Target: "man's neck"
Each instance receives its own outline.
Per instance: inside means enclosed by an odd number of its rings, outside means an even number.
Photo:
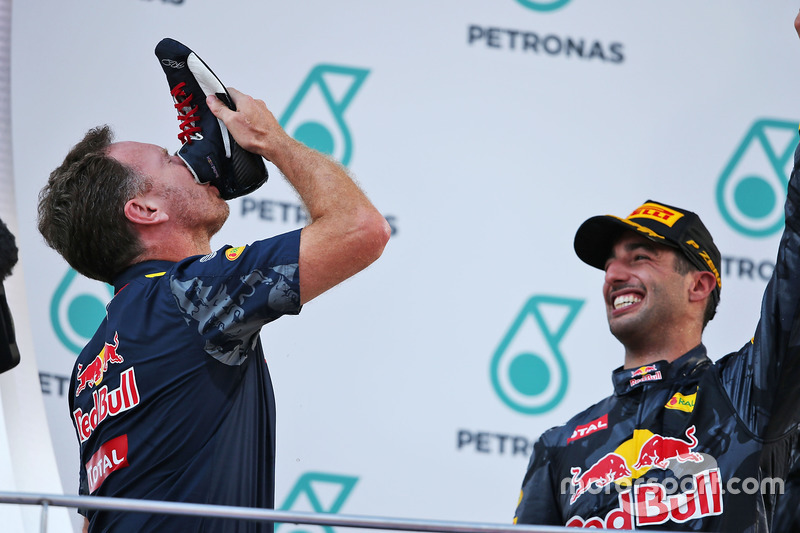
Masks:
[[[150,260],[163,260],[176,262],[192,256],[211,253],[210,239],[207,234],[197,231],[192,232],[184,231],[171,231],[166,227],[159,227],[147,232],[141,232],[140,237],[145,250],[135,261],[139,262]]]
[[[703,341],[699,338],[695,339],[693,338],[685,341],[671,344],[647,347],[636,349],[626,346],[624,368],[635,368],[659,361],[665,360],[671,362],[679,358],[686,353],[697,346]]]

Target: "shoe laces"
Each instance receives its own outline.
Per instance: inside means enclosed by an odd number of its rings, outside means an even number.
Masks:
[[[186,94],[183,88],[186,82],[181,82],[171,90],[171,94],[175,102],[174,106],[178,112],[178,119],[180,123],[181,132],[177,135],[182,144],[191,144],[194,134],[201,132],[201,128],[195,124],[200,121],[197,113],[198,109],[197,105],[192,106],[193,94]]]

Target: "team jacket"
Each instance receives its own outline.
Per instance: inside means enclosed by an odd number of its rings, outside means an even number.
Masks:
[[[80,443],[80,493],[101,496],[270,508],[274,506],[275,414],[273,391],[259,335],[263,325],[285,314],[300,312],[298,270],[299,230],[245,247],[225,247],[205,257],[195,256],[177,263],[150,260],[130,267],[115,280],[115,295],[107,307],[107,316],[75,363],[69,393],[70,414]],[[206,531],[245,532],[272,531],[272,525],[262,522],[238,522],[177,516],[83,510],[90,522],[90,531],[138,532],[143,531]]]
[[[785,208],[786,227],[781,240],[775,271],[765,290],[759,322],[753,337],[742,349],[712,363],[702,344],[671,363],[663,361],[636,369],[617,369],[613,373],[614,394],[572,418],[567,424],[548,430],[535,443],[516,512],[515,523],[622,529],[652,527],[663,530],[768,532],[781,482],[786,475],[797,440],[796,425],[800,409],[800,326],[796,315],[800,298],[800,189],[797,148]]]

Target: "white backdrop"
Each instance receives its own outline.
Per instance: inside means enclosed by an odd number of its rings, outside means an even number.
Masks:
[[[36,198],[48,175],[88,128],[105,122],[115,127],[118,139],[146,141],[178,149],[177,124],[166,81],[152,50],[162,37],[176,38],[194,49],[227,84],[264,99],[289,132],[346,163],[395,230],[383,257],[368,270],[309,304],[299,317],[286,317],[262,333],[274,379],[278,406],[277,506],[285,508],[400,517],[508,523],[512,517],[533,438],[610,392],[610,371],[622,362],[622,350],[607,331],[600,291],[603,275],[579,262],[572,249],[573,233],[586,217],[607,212],[625,216],[648,197],[700,213],[724,254],[722,304],[704,339],[716,359],[747,341],[756,324],[761,292],[774,260],[788,168],[800,118],[800,44],[792,26],[797,2],[576,0],[440,0],[435,2],[191,0],[28,0],[14,5],[12,31],[12,127],[20,246],[40,382],[65,493],[76,492],[77,444],[64,395],[76,352],[93,331],[109,297],[109,287],[75,276],[55,253],[45,247],[35,228]],[[232,218],[212,245],[241,244],[302,226],[298,201],[272,166],[270,182],[252,195],[231,202]]]

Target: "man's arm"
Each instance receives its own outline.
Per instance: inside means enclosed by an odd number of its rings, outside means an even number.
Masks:
[[[228,88],[238,111],[232,111],[214,96],[209,96],[207,102],[212,112],[223,121],[236,140],[244,149],[258,154],[275,164],[298,193],[305,205],[311,221],[301,232],[299,264],[301,303],[305,303],[365,268],[380,256],[390,236],[390,227],[385,219],[348,175],[344,167],[322,154],[294,140],[285,132],[264,103],[234,89]]]

